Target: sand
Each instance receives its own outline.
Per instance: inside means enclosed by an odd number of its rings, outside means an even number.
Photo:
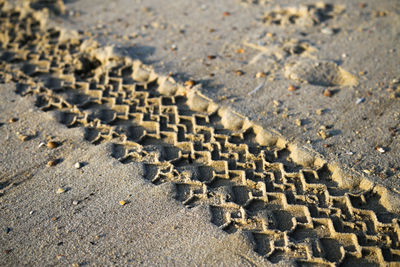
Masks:
[[[357,12],[359,26],[368,13],[379,28],[398,19],[396,12],[376,11],[374,5],[316,4],[290,7],[235,1],[201,4],[193,2],[180,5],[170,4],[167,9],[151,1],[128,10],[138,18],[117,11],[129,4],[122,1],[110,3],[108,8],[100,1],[78,1],[64,6],[61,1],[51,5],[42,2],[17,9],[3,4],[2,39],[2,98],[1,129],[3,133],[1,196],[4,253],[0,259],[7,265],[33,264],[124,265],[267,265],[273,263],[286,264],[382,264],[399,261],[399,245],[398,153],[397,82],[393,73],[394,56],[385,56],[384,71],[375,63],[358,72],[354,65],[368,49],[341,55],[342,61],[334,60],[322,51],[332,44],[323,39],[331,37],[337,45],[344,38],[361,47],[362,30],[348,36],[349,11]],[[394,34],[370,30],[371,47],[384,37],[388,46]],[[379,80],[389,90],[364,91]],[[381,116],[372,123],[369,117],[359,122],[357,116]],[[353,120],[364,125],[362,134],[354,128]],[[102,17],[102,22],[94,21],[92,13]],[[195,25],[196,17],[205,23],[202,27]],[[54,149],[46,146],[48,141],[56,141]],[[396,5],[387,0],[380,8]],[[144,44],[152,43],[156,49],[145,48]],[[188,10],[193,20],[183,18]],[[381,133],[381,139],[376,138],[377,131]]]

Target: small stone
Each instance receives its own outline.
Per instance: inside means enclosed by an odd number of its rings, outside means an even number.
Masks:
[[[57,158],[56,160],[52,160],[47,163],[47,166],[51,167],[56,165],[60,162],[59,161]]]
[[[74,205],[78,205],[79,203],[79,201],[77,200],[75,200],[71,203]]]
[[[79,267],[81,266],[77,263],[72,263],[72,267]]]
[[[302,126],[302,120],[300,119],[296,119],[295,123],[296,123],[297,126]]]
[[[246,51],[242,48],[238,49],[235,51],[235,52],[239,54],[242,54]]]
[[[294,90],[295,92],[297,88],[293,85],[291,85],[288,87],[288,91],[293,92]]]
[[[268,32],[266,33],[266,37],[270,38],[274,37],[274,33]]]
[[[280,101],[276,100],[273,100],[273,105],[277,107],[281,104]]]
[[[54,141],[49,141],[46,145],[47,147],[52,149],[58,147],[59,145],[59,143]]]
[[[212,60],[216,58],[216,56],[214,55],[209,55],[206,57],[210,60]]]
[[[319,129],[318,134],[322,139],[326,139],[330,137],[330,133],[324,129]]]
[[[235,73],[237,76],[241,76],[245,73],[241,70],[236,70]]]
[[[356,100],[356,104],[359,104],[365,101],[365,98],[359,98]]]
[[[321,109],[317,109],[316,112],[317,115],[322,115],[323,114],[323,110]]]
[[[119,204],[122,206],[126,205],[127,204],[125,200],[121,200],[120,202],[119,200]]]
[[[37,146],[40,148],[46,146],[46,143],[42,142]]]
[[[12,229],[8,227],[6,227],[5,230],[6,234],[7,233],[11,232]]]
[[[384,148],[379,146],[378,147],[377,145],[376,150],[382,154],[386,152]]]
[[[11,118],[7,121],[10,123],[14,123],[18,121],[18,118],[12,117],[14,118]]]
[[[257,72],[256,74],[256,78],[262,78],[266,77],[266,73],[264,72]]]
[[[61,194],[65,192],[66,190],[63,188],[58,188],[56,192],[58,193],[56,194]]]
[[[226,16],[230,16],[230,12],[224,12],[223,15]]]
[[[321,33],[328,35],[332,35],[334,34],[334,30],[330,28],[326,27],[327,28],[322,28],[321,31]]]
[[[18,132],[17,133],[18,139],[19,139],[23,142],[27,141],[29,138],[29,136],[24,134],[22,134]]]
[[[333,95],[331,90],[327,89],[325,91],[324,89],[323,95],[326,97],[331,97]]]
[[[186,86],[189,87],[189,88],[194,86],[195,85],[195,81],[191,79],[184,82],[185,87]]]
[[[76,162],[74,166],[76,169],[80,169],[82,167],[82,163],[80,162]]]

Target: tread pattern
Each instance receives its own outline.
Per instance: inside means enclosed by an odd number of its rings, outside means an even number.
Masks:
[[[45,111],[52,111],[58,121],[70,127],[85,127],[85,139],[95,144],[113,141],[113,156],[122,162],[139,161],[145,163],[147,178],[154,184],[170,182],[176,186],[176,198],[189,208],[198,205],[209,205],[212,222],[228,233],[242,231],[253,242],[255,251],[276,263],[285,257],[293,259],[300,265],[341,265],[361,264],[384,265],[400,263],[400,229],[399,216],[388,211],[381,201],[381,194],[375,190],[350,191],[339,186],[327,164],[317,167],[306,167],[292,162],[290,149],[275,142],[264,142],[255,126],[246,127],[238,115],[217,106],[195,92],[176,83],[171,78],[157,76],[149,67],[135,61],[111,55],[107,48],[99,48],[97,44],[60,29],[47,29],[41,19],[44,11],[34,11],[27,7],[11,9],[5,1],[0,1],[1,14],[0,19],[0,81],[5,82],[13,81],[17,83],[17,92],[22,95],[31,94],[37,97],[36,105]]]

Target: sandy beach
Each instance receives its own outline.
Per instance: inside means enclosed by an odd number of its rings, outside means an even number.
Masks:
[[[0,1],[0,227],[0,266],[267,266],[271,265],[286,266],[395,266],[400,263],[400,77],[398,66],[400,55],[400,4],[396,0],[374,1],[265,1],[227,0],[215,1],[105,0],[49,1]]]

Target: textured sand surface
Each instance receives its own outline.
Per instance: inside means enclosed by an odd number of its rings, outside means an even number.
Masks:
[[[62,2],[38,1],[30,6],[15,9],[2,1],[1,67],[2,95],[0,126],[2,133],[1,195],[3,263],[7,265],[33,264],[200,265],[259,265],[296,263],[325,265],[394,264],[400,260],[400,243],[398,180],[398,110],[397,82],[393,72],[394,57],[386,57],[384,71],[376,65],[370,80],[364,78],[369,71],[356,72],[353,59],[360,60],[360,54],[342,54],[342,61],[335,60],[320,52],[328,46],[323,36],[335,36],[334,43],[346,38],[361,46],[362,30],[348,37],[340,34],[346,31],[349,10],[359,9],[358,22],[361,26],[363,16],[370,16],[375,23],[371,28],[372,47],[381,39],[394,40],[398,35],[380,32],[373,34],[374,29],[398,19],[396,11],[375,10],[374,4],[347,5],[343,3],[272,6],[268,3],[248,3],[244,1],[226,1],[204,4],[193,2],[180,5],[157,6],[157,1],[146,2],[122,16],[118,9],[130,4],[120,1],[112,3],[78,1],[65,7]],[[216,32],[226,31],[228,26],[235,34],[215,37],[215,42],[183,48],[199,38],[208,38]],[[380,108],[376,125],[381,135],[371,149],[371,140],[376,134],[367,117],[377,112],[368,106]],[[378,84],[389,88],[359,97],[369,82],[377,82],[383,71],[385,75]],[[365,116],[365,137],[354,137],[353,121],[359,116]],[[199,35],[190,31],[197,15],[207,26],[192,28],[207,34]],[[257,23],[249,21],[260,9],[264,11]],[[346,156],[357,156],[356,163],[340,154],[344,143]],[[180,15],[189,16],[181,8],[193,11],[189,20],[179,19]],[[154,51],[139,44],[143,41],[154,43]],[[130,12],[142,16],[131,25]],[[90,13],[102,14],[102,22],[95,21]],[[141,32],[137,34],[127,33],[138,25]],[[271,89],[270,100],[259,96]],[[270,87],[278,83],[281,89],[275,93]],[[214,29],[210,25],[222,19],[223,23]],[[46,23],[47,11],[44,7],[50,7],[50,19]],[[389,7],[394,4],[388,1],[378,8]],[[374,166],[364,166],[369,157]],[[79,30],[94,26],[93,31]],[[397,53],[396,48],[390,48],[389,53]]]

